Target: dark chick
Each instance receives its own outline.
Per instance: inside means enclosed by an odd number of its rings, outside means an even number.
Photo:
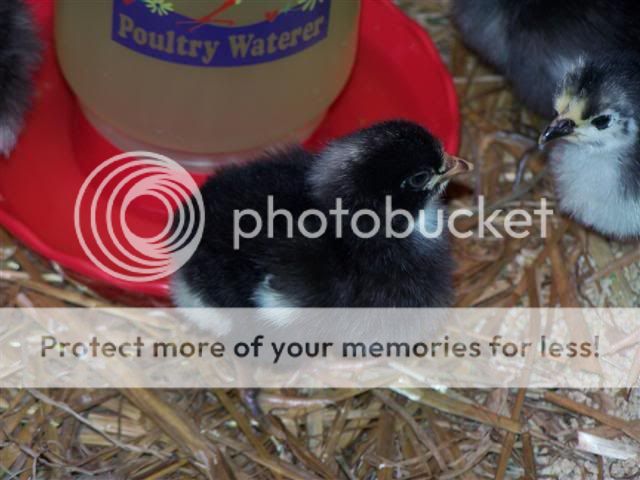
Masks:
[[[580,58],[591,60],[604,55],[626,52],[640,52],[640,2],[632,0],[516,0],[454,0],[454,17],[466,43],[506,76],[513,84],[519,95],[529,107],[549,117],[553,111],[553,97],[558,85]]]
[[[23,124],[25,114],[30,104],[33,86],[31,77],[40,57],[40,46],[31,15],[23,0],[2,0],[0,4],[0,155],[8,156],[17,142],[18,136]]]
[[[640,56],[617,55],[599,59],[580,62],[565,77],[555,96],[554,105],[556,117],[540,137],[540,143],[549,147],[560,207],[578,221],[606,235],[618,238],[636,238],[640,236]]]
[[[451,276],[453,264],[445,231],[431,238],[441,208],[439,198],[450,178],[471,168],[467,163],[444,153],[439,142],[420,126],[404,121],[390,121],[363,130],[333,142],[317,155],[298,148],[269,155],[252,165],[228,169],[209,180],[202,189],[206,212],[204,236],[195,254],[173,279],[173,293],[176,304],[181,307],[445,307],[451,305],[453,294]],[[234,230],[234,211],[254,209],[263,220],[263,228],[255,237],[238,240]],[[298,227],[298,218],[311,209],[327,218],[326,232],[317,238],[307,238]],[[404,209],[408,215],[393,219],[392,225],[401,238],[387,238],[385,228],[386,196],[391,199],[393,209]],[[293,219],[293,231],[288,231],[288,222],[283,211],[276,215],[271,236],[267,227],[268,196],[273,196],[273,209],[289,211]],[[374,224],[371,214],[356,216],[363,210],[374,212],[381,220],[381,230],[370,238],[361,238],[352,227],[354,221],[360,232],[370,233]],[[319,232],[323,222],[313,213],[302,224],[307,232]],[[244,216],[238,226],[245,232],[251,232],[256,224],[252,217]],[[335,212],[338,199],[347,213],[337,222]]]

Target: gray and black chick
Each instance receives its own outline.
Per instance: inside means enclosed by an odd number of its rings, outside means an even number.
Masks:
[[[632,0],[454,0],[453,15],[465,42],[512,82],[515,89],[526,105],[549,118],[553,112],[553,98],[559,84],[580,58],[588,61],[606,55],[635,52],[640,54],[640,2]]]
[[[178,307],[448,307],[453,300],[452,275],[453,264],[446,232],[434,235],[438,212],[442,210],[439,199],[452,176],[471,170],[469,163],[445,153],[440,143],[427,131],[414,123],[397,120],[379,124],[334,141],[318,154],[299,148],[269,154],[251,165],[228,168],[210,179],[201,189],[206,209],[204,235],[195,253],[173,279],[173,298]],[[236,242],[234,211],[254,210],[265,223],[255,237]],[[399,215],[390,220],[398,236],[388,236],[385,227],[388,196],[393,209],[408,211],[407,217]],[[319,211],[327,220],[325,233],[313,239],[296,226],[301,218],[307,232],[323,231]],[[375,212],[382,223],[377,233],[365,239],[357,232],[375,232],[373,216],[357,213],[365,211]],[[256,219],[243,217],[238,226],[246,233],[256,228]],[[272,209],[281,213],[273,216],[272,233],[267,226],[269,196],[273,198]],[[339,200],[347,214],[333,215]],[[282,211],[290,212],[293,222],[289,222]]]
[[[640,237],[640,56],[619,54],[594,60],[580,61],[565,77],[554,99],[556,117],[540,137],[540,144],[550,146],[551,167],[554,174],[558,199],[561,209],[580,222],[608,236],[623,239]]]
[[[15,146],[24,121],[24,116],[31,103],[33,89],[32,75],[40,60],[41,48],[40,42],[31,13],[23,0],[1,0],[0,5],[0,155],[8,156]]]

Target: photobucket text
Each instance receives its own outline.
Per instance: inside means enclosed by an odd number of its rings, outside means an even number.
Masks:
[[[345,228],[349,229],[354,236],[366,240],[382,235],[386,238],[403,239],[415,235],[428,239],[438,238],[444,234],[446,228],[449,234],[457,238],[464,239],[472,237],[479,238],[525,238],[531,235],[533,227],[537,226],[541,238],[546,238],[548,230],[547,226],[548,218],[554,214],[545,198],[540,199],[539,207],[532,209],[513,209],[506,211],[502,209],[487,210],[485,198],[480,195],[476,210],[464,208],[455,209],[448,213],[446,207],[434,201],[429,203],[415,215],[405,209],[394,209],[391,195],[386,197],[383,215],[371,209],[359,209],[352,211],[345,209],[342,198],[336,198],[335,207],[328,210],[309,209],[295,215],[287,209],[275,207],[273,196],[268,196],[266,218],[259,212],[253,209],[233,210],[233,234],[234,250],[240,250],[242,240],[254,239],[265,232],[268,239],[276,237],[275,219],[282,218],[285,222],[286,238],[293,238],[295,233],[309,239],[318,239],[326,235],[331,235],[335,238],[343,238]],[[459,222],[465,218],[470,219],[475,218],[474,227],[460,231]],[[309,219],[314,219],[314,229],[310,229],[308,223]],[[252,219],[253,223],[248,229],[246,219]]]

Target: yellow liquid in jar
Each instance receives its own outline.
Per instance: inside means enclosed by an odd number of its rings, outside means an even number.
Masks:
[[[240,0],[94,0],[58,0],[56,7],[56,42],[59,61],[66,78],[94,124],[123,146],[150,146],[182,154],[187,157],[191,154],[232,154],[258,149],[302,136],[320,121],[347,81],[355,59],[360,4],[359,0]],[[308,14],[311,20],[297,25],[294,21],[276,37],[259,36],[277,22],[291,21],[287,9],[293,7],[299,16]],[[155,31],[150,21],[172,22],[172,33]],[[241,63],[228,66],[212,66],[224,53],[225,46],[230,53],[228,61]],[[167,58],[155,58],[135,49],[150,49],[152,44]],[[219,44],[206,40],[209,24],[215,27]],[[287,54],[291,45],[302,47],[305,40],[315,43],[295,53]],[[227,7],[204,24],[196,23],[222,7]],[[240,64],[253,53],[259,64]],[[236,32],[233,44],[225,44],[227,32]],[[174,11],[151,10],[169,4]],[[270,50],[282,57],[269,60]],[[313,34],[321,36],[321,28],[326,28],[324,38],[314,38]],[[193,31],[200,35],[200,40],[193,40]],[[262,44],[247,40],[263,38]],[[172,17],[179,12],[182,20]],[[129,42],[130,47],[117,42]]]

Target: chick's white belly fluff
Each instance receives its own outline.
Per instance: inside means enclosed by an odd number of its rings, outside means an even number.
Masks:
[[[570,145],[559,145],[552,153],[551,158],[558,200],[561,209],[579,222],[592,227],[603,234],[619,238],[640,237],[640,198],[626,194],[623,187],[621,163],[610,153],[587,152]]]

